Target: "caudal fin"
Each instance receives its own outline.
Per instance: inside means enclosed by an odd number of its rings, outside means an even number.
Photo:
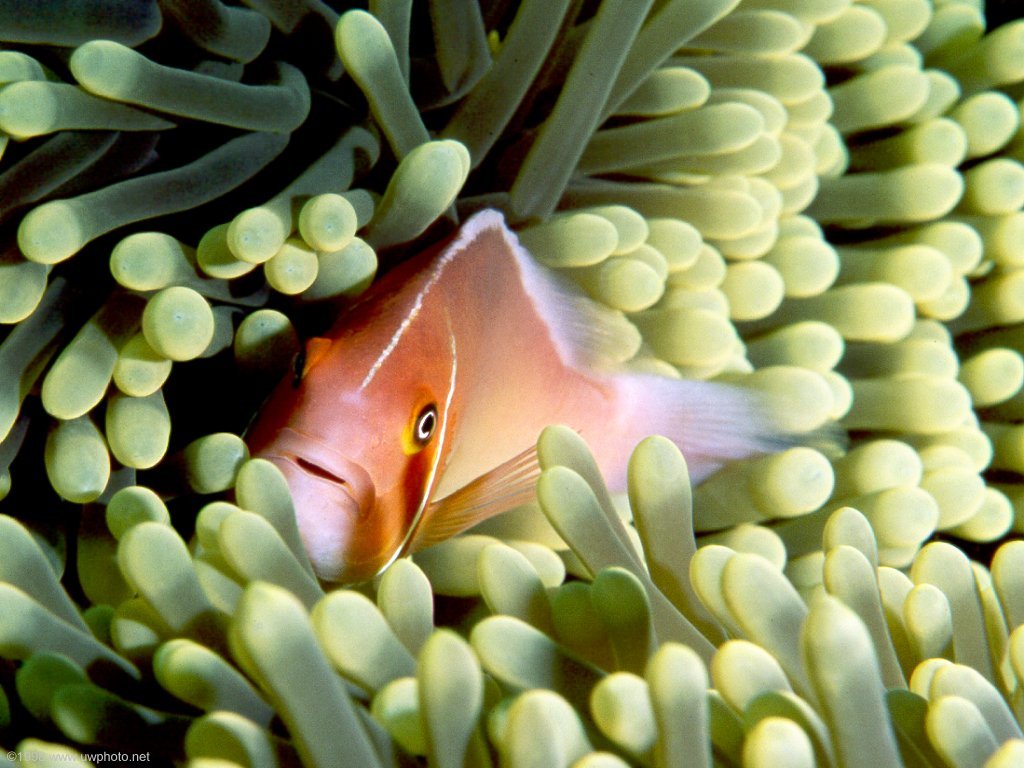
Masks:
[[[715,382],[679,379],[643,374],[626,374],[618,377],[618,383],[630,424],[631,445],[651,434],[661,434],[676,443],[686,459],[691,479],[697,484],[729,461],[777,451],[822,440],[833,443],[836,439],[816,430],[814,434],[794,434],[783,431],[773,413],[772,405],[762,394],[740,386]]]

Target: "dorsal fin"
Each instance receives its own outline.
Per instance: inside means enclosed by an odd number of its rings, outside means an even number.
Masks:
[[[567,365],[580,368],[611,368],[632,357],[639,348],[641,341],[639,332],[620,311],[614,310],[587,297],[577,285],[568,278],[539,264],[506,225],[503,216],[496,210],[486,210],[478,213],[465,222],[455,245],[460,246],[476,237],[480,231],[490,228],[498,229],[516,260],[524,288],[539,316],[550,330],[552,340],[561,359]]]

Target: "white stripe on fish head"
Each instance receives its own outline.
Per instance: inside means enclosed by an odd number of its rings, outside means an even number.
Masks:
[[[457,240],[449,245],[433,267],[433,272],[417,295],[410,311],[402,321],[379,356],[370,368],[360,386],[360,392],[368,386],[399,343],[405,333],[416,319],[420,312],[427,296],[431,290],[441,278],[445,270],[452,262],[470,243],[473,238],[479,233],[479,228],[467,233],[464,228]],[[451,325],[449,319],[449,331],[451,336]]]

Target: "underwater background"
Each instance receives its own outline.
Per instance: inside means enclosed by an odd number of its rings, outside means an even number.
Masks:
[[[1024,765],[1024,135],[1024,22],[1016,3],[965,0],[375,0],[363,4],[314,0],[2,0],[0,14],[0,736],[7,761],[55,766],[131,762],[194,766],[614,768],[624,766],[1003,768]],[[240,434],[299,348],[390,265],[450,235],[459,221],[484,206],[501,209],[532,254],[633,323],[643,340],[610,338],[608,354],[630,369],[731,382],[770,394],[786,429],[812,435],[836,422],[850,435],[847,445],[814,444],[732,464],[694,489],[678,449],[655,435],[635,448],[627,498],[610,497],[583,441],[558,425],[540,435],[537,502],[397,563],[372,583],[337,590],[316,582],[299,540],[286,484],[272,464],[249,456]]]

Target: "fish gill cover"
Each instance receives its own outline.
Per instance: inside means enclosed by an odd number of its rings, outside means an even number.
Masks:
[[[43,3],[9,0],[0,4],[0,591],[0,739],[9,760],[56,766],[123,759],[192,766],[673,767],[678,766],[1003,767],[1024,765],[1024,249],[1024,22],[987,19],[981,0],[428,0],[370,0],[368,9],[317,0],[65,0]],[[485,206],[501,209],[535,257],[632,322],[644,343],[609,350],[633,370],[738,383],[785,401],[778,416],[789,431],[810,433],[836,421],[850,433],[849,446],[800,447],[732,464],[694,489],[677,448],[655,436],[635,448],[626,499],[610,498],[581,439],[559,426],[542,433],[537,503],[395,564],[372,584],[328,591],[314,578],[298,537],[287,486],[273,465],[250,457],[240,435],[272,383],[288,371],[299,345],[394,262],[448,235],[457,221]]]

